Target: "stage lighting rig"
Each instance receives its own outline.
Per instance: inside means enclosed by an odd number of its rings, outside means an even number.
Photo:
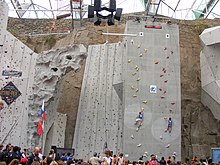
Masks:
[[[117,8],[116,10],[116,0],[110,0],[109,3],[109,7],[102,7],[101,4],[101,0],[94,0],[94,6],[90,5],[88,7],[88,18],[94,18],[96,13],[97,20],[93,24],[97,26],[101,24],[101,19],[107,19],[107,22],[109,26],[114,25],[114,21],[115,19],[119,21],[120,21],[122,13],[123,8]],[[102,15],[101,12],[105,10],[110,14],[104,15]],[[95,15],[94,13],[95,11]]]

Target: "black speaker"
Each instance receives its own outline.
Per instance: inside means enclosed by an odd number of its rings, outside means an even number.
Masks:
[[[116,11],[116,0],[110,0],[109,3],[109,11],[112,12]]]
[[[94,0],[94,10],[97,11],[101,11],[101,0]]]
[[[88,18],[94,18],[94,6],[89,5],[88,8]]]
[[[119,21],[120,21],[122,13],[123,8],[122,10],[122,8],[117,8],[114,18],[115,19]]]

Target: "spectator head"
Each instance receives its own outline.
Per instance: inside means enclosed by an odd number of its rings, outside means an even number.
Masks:
[[[20,163],[18,159],[14,159],[8,164],[11,165],[19,165],[19,163]]]
[[[10,143],[6,145],[6,150],[9,151],[11,150],[12,146]]]
[[[119,156],[120,157],[122,158],[123,157],[123,153],[120,153]]]
[[[33,152],[35,156],[38,156],[40,152],[40,148],[39,147],[35,147],[34,152]]]
[[[14,146],[13,149],[14,152],[18,152],[19,151],[19,147],[18,146]]]
[[[0,145],[0,152],[2,150],[4,146],[1,144]]]
[[[163,157],[161,157],[161,160],[165,160],[165,158]]]

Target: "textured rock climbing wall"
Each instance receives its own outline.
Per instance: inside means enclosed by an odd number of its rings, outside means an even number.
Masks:
[[[12,143],[28,149],[27,141],[28,127],[28,120],[29,100],[33,91],[32,87],[33,85],[35,72],[34,67],[36,62],[37,54],[30,49],[22,43],[6,30],[7,21],[8,17],[8,7],[6,2],[0,0],[0,81],[1,95],[0,102],[4,105],[0,110],[0,143],[6,144],[7,143]],[[8,105],[7,106],[6,102],[11,103],[9,97],[3,97],[6,95],[2,92],[5,91],[4,87],[11,82],[12,82],[20,92],[21,94],[20,96],[16,94],[18,97],[15,101]],[[8,90],[12,90],[10,87]]]
[[[62,147],[64,146],[65,133],[66,121],[66,115],[61,114],[57,112],[57,100],[59,99],[59,95],[56,88],[58,83],[61,79],[63,75],[64,75],[70,71],[77,71],[80,67],[80,63],[86,58],[87,54],[86,48],[82,45],[70,45],[72,46],[67,46],[63,48],[55,49],[41,53],[37,59],[35,68],[36,70],[36,74],[34,80],[33,89],[33,93],[30,102],[30,106],[34,108],[29,109],[29,125],[28,144],[33,148],[40,140],[40,146],[43,146],[45,153],[48,153],[51,145],[54,145]],[[43,99],[45,102],[45,108],[47,113],[47,117],[45,125],[45,128],[43,136],[43,145],[41,140],[36,134],[36,129],[31,129],[32,127],[36,128],[38,124],[36,124],[39,120],[39,111],[37,111],[42,103]]]
[[[124,130],[123,151],[128,160],[138,160],[143,155],[149,159],[149,155],[153,153],[157,155],[159,159],[162,156],[171,156],[176,153],[177,157],[177,160],[181,160],[181,109],[180,86],[180,65],[179,42],[179,29],[177,25],[171,25],[148,22],[141,22],[127,21],[126,33],[133,34],[137,34],[137,37],[126,37],[127,47],[126,59],[124,69],[125,80],[124,89],[124,104],[125,108],[124,115]],[[139,112],[144,113],[143,117],[142,126],[135,125],[135,120]],[[172,133],[166,132],[168,119],[170,116],[173,121]],[[151,28],[145,28],[145,25],[156,26]]]
[[[220,71],[219,67],[220,63],[220,54],[219,56],[220,48],[219,44],[220,42],[220,26],[216,26],[218,27],[209,28],[204,30],[200,37],[204,44],[203,50],[201,51],[200,56],[201,75],[202,89],[202,95],[201,99],[202,103],[206,106],[208,106],[212,112],[216,119],[220,120],[220,115],[219,111],[220,105]]]
[[[123,80],[122,75],[124,52],[124,44],[119,43],[117,44],[107,44],[90,46],[88,52],[81,93],[80,102],[77,119],[74,137],[73,148],[75,148],[75,156],[78,158],[82,158],[86,160],[94,154],[92,152],[103,153],[105,141],[109,149],[117,153],[122,150],[123,118]]]

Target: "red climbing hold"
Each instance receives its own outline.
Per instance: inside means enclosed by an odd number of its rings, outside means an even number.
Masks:
[[[163,74],[160,74],[160,77],[163,77]]]
[[[171,114],[172,112],[174,111],[170,109],[171,110],[169,110]]]
[[[155,64],[158,64],[160,62],[156,61]]]
[[[164,80],[164,83],[167,83],[168,81],[169,80]]]
[[[162,88],[159,88],[160,91],[162,91]]]
[[[166,94],[166,90],[165,89],[164,94]]]
[[[174,103],[176,102],[171,102],[172,105],[176,104]]]
[[[166,96],[161,96],[161,99],[164,99],[165,97]]]

